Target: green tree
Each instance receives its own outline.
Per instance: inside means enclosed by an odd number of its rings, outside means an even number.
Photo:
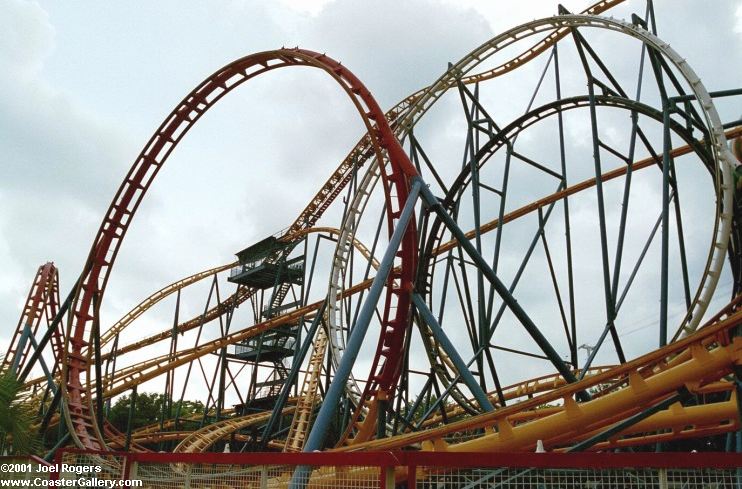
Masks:
[[[0,455],[20,455],[37,454],[41,447],[41,443],[33,426],[35,419],[35,411],[30,402],[21,398],[22,383],[18,381],[17,376],[9,369],[5,369],[0,372]]]
[[[132,417],[131,428],[132,430],[155,423],[162,418],[163,410],[163,404],[165,400],[164,394],[158,393],[141,393],[136,396],[135,409]],[[118,429],[124,433],[127,429],[127,425],[129,417],[130,395],[124,395],[117,399],[111,408],[108,417],[109,421]],[[180,419],[197,414],[203,414],[204,410],[204,405],[199,401],[190,401],[184,400],[180,408]],[[173,417],[178,411],[179,401],[173,403],[172,412]]]

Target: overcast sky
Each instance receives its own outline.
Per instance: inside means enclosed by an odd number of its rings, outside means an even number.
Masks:
[[[557,13],[555,0],[513,2],[420,0],[364,2],[360,0],[161,2],[40,2],[0,0],[0,151],[3,171],[0,180],[0,317],[5,318],[0,337],[3,352],[38,265],[53,260],[60,269],[63,297],[79,273],[105,210],[125,174],[151,134],[182,97],[213,71],[242,55],[283,46],[299,46],[327,53],[351,68],[386,109],[410,93],[432,82],[453,62],[504,29],[532,19]],[[286,70],[261,78],[214,108],[184,140],[162,171],[142,205],[124,243],[106,295],[104,318],[113,321],[150,293],[179,278],[231,260],[235,251],[290,224],[361,134],[361,126],[343,94],[324,75],[307,70]],[[710,90],[742,86],[742,0],[691,1],[657,1],[659,34],[687,59]],[[742,113],[742,104],[735,100],[719,108],[726,121]],[[623,18],[634,8],[643,10],[643,2],[632,1],[613,14]],[[574,12],[582,10],[588,1],[571,0],[563,3]]]

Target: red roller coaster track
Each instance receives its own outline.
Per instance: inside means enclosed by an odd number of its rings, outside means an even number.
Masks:
[[[156,131],[134,163],[117,192],[101,224],[76,291],[68,326],[67,343],[65,351],[63,391],[72,438],[78,446],[90,449],[106,448],[97,425],[88,385],[88,371],[93,362],[93,349],[86,347],[96,328],[99,307],[115,260],[126,232],[139,205],[161,167],[187,132],[204,113],[227,93],[247,80],[274,69],[290,66],[308,66],[322,69],[338,82],[354,103],[372,139],[377,158],[381,163],[386,152],[390,164],[388,170],[381,164],[387,211],[388,227],[391,233],[407,198],[411,179],[417,172],[391,131],[382,111],[366,87],[346,68],[336,61],[322,54],[296,48],[262,52],[239,59],[218,70],[187,95]],[[415,268],[416,231],[413,223],[404,235],[399,255],[401,267],[395,270],[387,279],[387,294],[382,331],[372,370],[377,373],[373,379],[380,389],[392,389],[398,375],[397,362],[385,362],[399,353],[409,312],[411,286]]]
[[[42,317],[46,314],[47,320],[51,321],[57,313],[59,306],[59,287],[58,270],[51,261],[38,268],[37,272],[27,298],[20,318],[3,361],[4,366],[10,366],[15,361],[15,357],[19,356],[17,363],[17,370],[22,370],[32,344],[29,340],[22,341],[24,329],[28,326],[31,330],[31,337],[36,336]],[[60,359],[64,345],[60,330],[56,329],[52,335],[52,346],[55,358]]]

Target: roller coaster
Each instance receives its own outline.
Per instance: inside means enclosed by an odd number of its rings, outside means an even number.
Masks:
[[[623,21],[606,15],[624,0],[603,0],[576,14],[560,7],[557,15],[516,26],[487,41],[447,69],[438,79],[385,112],[349,68],[325,54],[296,47],[250,54],[217,70],[183,98],[152,135],[132,165],[105,213],[80,276],[64,301],[60,300],[59,272],[52,262],[39,266],[3,362],[23,381],[25,399],[37,406],[39,434],[56,448],[71,446],[97,451],[357,451],[406,450],[452,452],[584,451],[653,450],[682,442],[740,451],[742,380],[742,237],[735,168],[742,159],[731,142],[742,140],[742,120],[722,121],[715,107],[742,95],[742,88],[709,92],[684,58],[659,37],[653,2],[631,3],[640,12]],[[196,273],[159,289],[110,325],[102,322],[100,310],[116,259],[140,204],[172,152],[207,111],[231,91],[275,70],[296,67],[320,69],[348,96],[366,132],[294,221],[282,231],[247,244],[234,261]],[[126,393],[133,409],[139,386],[164,393],[163,413],[150,425],[120,432],[108,420],[111,401]],[[136,326],[156,307],[174,307],[172,323],[156,331]],[[204,413],[181,416],[183,399],[202,400]],[[204,312],[183,320],[184,301]]]

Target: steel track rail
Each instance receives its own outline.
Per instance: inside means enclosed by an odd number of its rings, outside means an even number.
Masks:
[[[235,85],[245,80],[223,77],[223,87],[213,87],[208,80],[182,102],[180,106],[162,125],[138,159],[139,169],[135,164],[126,179],[131,185],[123,185],[109,209],[83,275],[88,274],[88,282],[81,285],[85,292],[75,305],[77,325],[82,324],[82,328],[75,328],[76,332],[85,329],[85,325],[91,318],[91,295],[98,294],[100,302],[108,277],[107,272],[116,256],[119,243],[128,227],[128,223],[136,209],[139,200],[148,187],[151,180],[180,138],[191,127],[184,122],[194,123],[209,106]],[[368,157],[373,153],[369,151],[369,142],[373,139],[366,136],[362,140],[325,184],[292,226],[291,232],[314,223],[349,181],[349,171],[359,156]],[[520,62],[536,56],[567,33],[566,30],[546,39],[514,60],[490,71],[466,78],[463,83],[474,83],[497,76],[510,70]],[[208,322],[226,312],[229,305],[246,300],[249,295],[238,290],[236,294],[207,312],[204,317],[194,319],[191,323]],[[80,351],[84,346],[84,333],[73,339],[71,360],[73,377],[77,377],[90,355],[80,355]],[[417,97],[426,92],[422,90],[405,99],[387,114],[390,120],[396,120],[396,115],[401,114]],[[585,13],[600,13],[624,0],[600,1],[586,9]],[[75,385],[72,389],[73,404],[77,410],[87,411]],[[206,91],[214,88],[224,90],[209,100],[206,95]],[[130,209],[125,206],[131,198],[135,205]],[[65,388],[65,396],[69,398],[69,394]],[[152,152],[152,148],[157,148],[157,153]],[[167,136],[163,142],[161,135]],[[98,246],[98,254],[93,254]],[[105,253],[102,248],[110,248]],[[111,334],[105,340],[110,341]]]
[[[156,175],[178,143],[199,118],[228,92],[250,79],[274,69],[290,66],[306,66],[322,69],[336,81],[351,99],[374,143],[374,151],[380,159],[384,147],[392,161],[389,174],[383,174],[387,199],[389,228],[405,201],[410,179],[417,172],[394,137],[378,105],[363,84],[345,67],[325,55],[298,49],[284,49],[256,54],[239,59],[216,72],[191,92],[165,120],[152,137],[133,165],[107,211],[82,273],[79,287],[75,291],[71,314],[68,322],[62,386],[64,412],[72,440],[80,447],[91,449],[106,449],[91,402],[89,369],[93,361],[91,349],[86,348],[110,274],[121,244],[136,211]],[[411,282],[414,271],[414,227],[402,243],[404,252],[403,282]],[[408,290],[388,287],[388,298],[393,296],[402,304],[409,303]],[[402,321],[402,317],[387,317],[391,327]]]
[[[598,429],[615,419],[620,419],[633,414],[673,393],[682,386],[690,386],[692,391],[721,379],[742,362],[742,338],[730,336],[731,331],[742,323],[742,310],[701,329],[689,336],[612,369],[514,405],[423,432],[406,434],[335,449],[339,451],[360,450],[390,450],[422,444],[424,449],[456,451],[491,451],[526,450],[539,439],[545,442],[571,432],[576,435],[588,429]],[[620,377],[628,378],[628,385],[585,403],[578,404],[572,399],[576,393]],[[560,403],[558,413],[531,422],[513,426],[509,420],[511,416],[551,403]],[[445,442],[444,438],[460,431],[484,430],[484,434],[476,439],[452,445]]]
[[[216,442],[222,438],[245,428],[267,422],[271,415],[271,411],[262,412],[234,418],[229,418],[212,423],[198,430],[192,432],[187,436],[177,445],[173,451],[177,453],[199,453],[205,451]],[[292,413],[296,408],[291,406],[282,409],[282,415],[287,415]]]
[[[717,194],[716,205],[716,220],[703,276],[685,318],[678,328],[684,334],[695,330],[711,299],[723,267],[731,227],[733,190],[731,171],[732,156],[727,146],[720,120],[709,94],[690,66],[667,44],[646,30],[619,20],[586,15],[563,15],[529,22],[504,32],[474,50],[448,70],[411,105],[397,128],[397,136],[401,141],[415,124],[449,88],[456,86],[457,82],[494,54],[528,37],[547,33],[547,39],[580,27],[607,30],[633,37],[663,55],[680,73],[701,105],[704,121],[707,125],[714,162],[713,175]],[[375,419],[368,417],[361,419],[364,412],[373,412],[371,405],[375,404],[374,393],[381,392],[386,398],[396,385],[403,357],[401,350],[402,342],[400,338],[393,338],[382,327],[377,352],[385,345],[397,350],[387,358],[396,358],[396,366],[383,365],[387,371],[395,371],[396,375],[387,378],[382,386],[375,379],[380,359],[374,358],[371,375],[361,396],[366,406],[357,409],[341,443],[354,443],[369,439],[373,435]],[[375,176],[376,166],[372,166],[361,181],[343,227],[345,231],[339,240],[331,274],[330,297],[337,297],[342,287],[340,268],[348,262],[348,238],[358,226],[372,189],[377,180]],[[342,352],[342,326],[338,323],[340,307],[330,303],[328,321],[331,333],[331,344],[335,351]],[[519,59],[506,68],[511,69],[523,65]],[[532,59],[531,52],[522,59]]]
[[[288,230],[286,236],[297,235],[302,232],[302,227],[313,225],[347,184],[355,167],[363,165],[364,161],[373,155],[371,140],[366,134],[325,183]],[[465,84],[476,83],[502,75],[510,71],[523,62],[543,52],[566,34],[567,30],[545,38],[542,42],[510,61],[488,71],[467,77],[461,81]],[[233,305],[242,303],[251,296],[250,289],[243,288],[203,314],[178,326],[179,331],[187,331],[214,320],[228,311]],[[101,347],[112,340],[117,329],[121,330],[147,308],[178,289],[161,290],[162,295],[156,301],[158,292],[141,304],[143,311],[138,307],[131,311],[112,327],[115,328],[106,332]],[[424,93],[424,88],[402,100],[384,115],[393,125],[400,115],[405,113],[408,107]],[[601,13],[614,6],[623,2],[623,0],[599,1],[582,12],[589,14]],[[119,353],[125,353],[139,348],[150,341],[154,342],[169,337],[171,329],[152,340],[125,346]],[[152,304],[145,303],[154,300]]]
[[[17,372],[20,372],[23,368],[32,344],[27,334],[35,337],[38,331],[41,320],[45,313],[47,318],[51,319],[56,315],[59,305],[59,283],[58,270],[51,261],[38,268],[27,297],[20,317],[3,360],[1,369],[9,369],[15,362]],[[54,353],[55,362],[59,360],[63,342],[61,333],[58,329],[53,332],[52,339],[52,349]]]
[[[299,452],[303,449],[314,412],[315,406],[319,396],[317,394],[324,357],[327,349],[327,335],[324,329],[320,328],[315,336],[312,353],[309,363],[308,371],[303,380],[302,385],[298,398],[294,414],[284,447],[284,451],[291,452]]]
[[[189,361],[214,352],[226,345],[233,344],[258,335],[262,332],[279,327],[317,310],[321,304],[321,300],[297,310],[232,334],[225,338],[204,344],[197,348],[192,348],[179,351],[174,359],[177,363],[171,365],[166,362],[170,355],[165,355],[126,367],[118,373],[132,382],[126,382],[117,374],[117,383],[109,388],[105,395],[107,397],[124,392],[135,385],[158,376]],[[561,191],[550,195],[512,211],[504,216],[503,223],[507,223],[535,212],[565,197],[593,187],[596,183],[596,178],[590,178]],[[371,278],[344,291],[343,299],[366,289],[370,286]],[[431,252],[437,257],[457,245],[457,241],[453,239],[440,245]],[[625,174],[627,168],[621,167],[605,173],[601,178],[604,182],[617,178]],[[633,164],[634,170],[641,170],[656,164],[656,160],[652,158],[645,158]],[[482,234],[490,232],[498,227],[499,223],[497,218],[482,225],[481,230]],[[687,145],[674,149],[671,153],[675,158],[693,151],[692,146]],[[729,138],[742,135],[742,127],[726,132]],[[26,387],[44,379],[40,378],[27,382]],[[152,365],[164,364],[159,368],[152,371]],[[474,236],[474,230],[465,233],[470,238]],[[108,385],[108,380],[103,383]]]

